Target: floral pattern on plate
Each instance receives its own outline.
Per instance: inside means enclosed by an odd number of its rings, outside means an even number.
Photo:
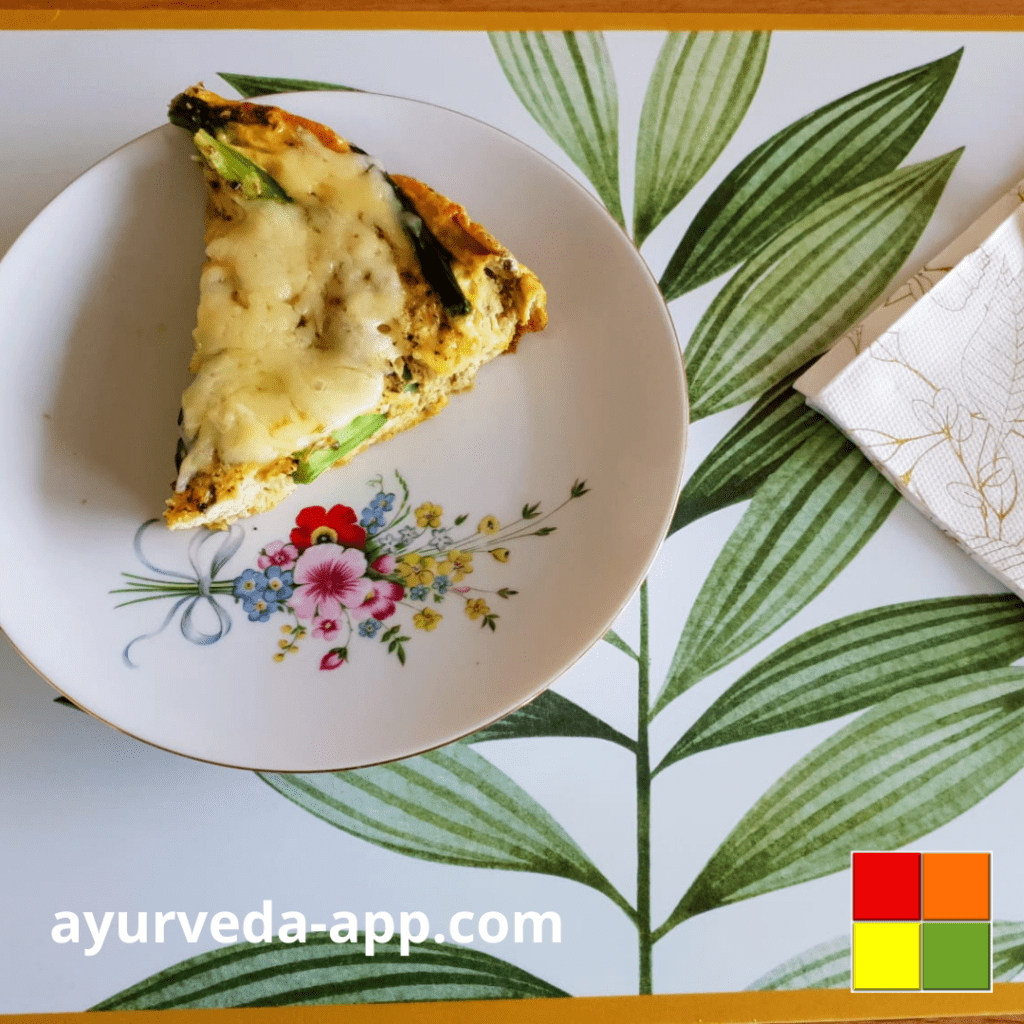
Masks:
[[[475,584],[484,574],[472,576],[482,561],[509,564],[512,544],[524,538],[549,536],[557,527],[543,524],[571,501],[589,492],[584,481],[574,482],[568,498],[550,512],[542,512],[540,502],[523,505],[519,517],[505,526],[490,512],[468,527],[469,513],[446,520],[444,508],[431,500],[413,506],[406,480],[396,470],[394,490],[389,490],[380,475],[367,483],[375,493],[360,513],[345,505],[303,507],[288,537],[274,540],[259,550],[253,565],[231,578],[216,578],[241,547],[246,533],[237,523],[225,531],[198,530],[192,533],[186,552],[193,573],[159,568],[146,557],[141,546],[144,536],[159,520],[149,520],[137,530],[133,547],[140,562],[163,579],[123,572],[127,584],[111,593],[133,595],[116,607],[169,598],[175,602],[156,631],[135,637],[123,651],[124,662],[133,668],[132,647],[162,632],[180,611],[180,631],[192,644],[214,644],[229,632],[233,620],[218,599],[234,600],[251,623],[282,623],[272,658],[279,663],[311,642],[318,647],[320,670],[336,670],[349,660],[349,645],[353,640],[380,641],[404,666],[413,631],[434,632],[453,608],[495,632],[499,615],[490,607],[496,597],[505,601],[519,592],[506,586],[491,590]],[[216,615],[218,630],[204,633],[192,621],[196,606],[205,601]],[[216,537],[222,540],[205,569],[206,558]]]

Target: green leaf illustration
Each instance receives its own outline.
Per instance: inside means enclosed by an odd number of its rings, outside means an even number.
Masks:
[[[639,662],[639,656],[621,636],[613,630],[609,628],[601,638],[606,642],[634,660]]]
[[[296,774],[261,774],[264,781],[304,809],[345,832],[395,852],[431,861],[457,865],[533,872],[564,877],[592,887],[608,896],[628,913],[633,913],[623,898],[554,819],[518,785],[486,759],[461,742],[419,756],[379,766],[336,773]]]
[[[894,170],[910,152],[939,107],[953,79],[962,54],[962,49],[937,61],[878,81],[824,106],[788,126],[749,154],[725,179],[698,212],[665,270],[660,286],[669,301],[709,281],[749,258],[776,235],[827,201]]]
[[[513,965],[488,954],[462,946],[440,945],[432,941],[410,945],[408,956],[401,956],[398,938],[376,945],[372,958],[365,955],[363,941],[334,943],[327,934],[308,934],[304,943],[284,944],[279,938],[267,943],[233,945],[204,953],[164,970],[94,1006],[93,1010],[187,1009],[485,999],[506,999],[567,996],[565,992]]]
[[[993,921],[993,981],[997,983],[1011,981],[1024,970],[1024,922]]]
[[[528,112],[589,179],[612,215],[624,227],[620,194],[618,160],[618,99],[614,74],[603,35],[598,32],[490,32],[489,37],[505,76]]]
[[[669,32],[661,50],[648,85],[640,120],[636,159],[636,196],[634,214],[634,240],[638,247],[704,175],[732,137],[744,117],[758,87],[768,53],[770,33],[766,32]]]
[[[899,494],[840,431],[823,421],[822,427],[762,485],[715,562],[693,606],[652,714],[656,714],[692,685],[761,642],[802,609],[829,584],[880,527],[899,500]]]
[[[302,91],[362,91],[348,86],[304,79],[299,79],[245,75],[220,72],[218,76],[226,81],[244,98],[249,98],[282,93]]]
[[[851,954],[849,934],[819,944],[777,966],[748,986],[747,990],[772,991],[806,989],[838,989],[850,987]]]
[[[793,390],[792,382],[798,374],[793,374],[767,391],[715,447],[689,478],[679,498],[668,536],[704,516],[733,504],[752,498],[758,487],[818,430],[822,429],[822,417],[807,406],[803,395]]]
[[[747,672],[713,703],[664,758],[657,771],[696,752],[763,735],[832,720],[860,710],[900,692],[971,671],[1008,666],[1024,655],[1024,607],[1013,594],[995,594],[933,599],[876,608],[827,623],[792,640]]]
[[[745,263],[717,295],[692,335],[685,355],[693,421],[757,396],[823,350],[866,312],[907,259],[931,216],[962,151],[957,150],[935,159],[898,170],[829,200],[779,234]]]
[[[636,749],[634,741],[567,698],[548,689],[531,702],[500,721],[468,737],[467,742],[474,743],[482,741],[528,737],[548,737],[555,736],[596,738],[616,743],[630,750]]]
[[[970,809],[1024,767],[1024,669],[1005,668],[978,672],[896,694],[868,711],[813,750],[785,774],[758,800],[716,851],[656,935],[661,936],[686,919],[717,907],[794,885],[848,868],[851,849],[893,850],[928,834]]]
[[[824,942],[782,963],[748,986],[747,990],[849,989],[851,956],[849,935],[844,935]],[[1024,968],[1024,923],[995,920],[993,924],[993,981],[997,983],[1012,981]]]

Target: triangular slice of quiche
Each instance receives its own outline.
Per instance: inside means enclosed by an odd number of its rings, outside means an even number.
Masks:
[[[478,367],[502,352],[513,351],[523,332],[542,330],[547,321],[545,293],[539,279],[458,205],[415,179],[385,174],[376,161],[326,127],[271,106],[226,100],[196,85],[172,100],[169,119],[192,135],[208,187],[206,250],[190,370],[196,375],[182,397],[177,478],[164,515],[170,528],[223,528],[235,520],[274,507],[299,484],[437,413],[454,393],[472,388]]]

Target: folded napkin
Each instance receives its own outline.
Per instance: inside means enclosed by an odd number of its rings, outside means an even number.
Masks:
[[[1002,582],[1024,598],[1024,185],[1023,181],[950,246],[889,297],[885,304],[845,335],[795,383],[809,404],[834,422],[884,472],[905,497]]]

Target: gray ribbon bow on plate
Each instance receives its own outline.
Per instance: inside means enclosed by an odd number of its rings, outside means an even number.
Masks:
[[[177,598],[157,630],[134,637],[123,650],[123,662],[130,667],[138,667],[131,659],[131,649],[140,641],[154,637],[162,633],[182,608],[180,626],[183,636],[194,645],[208,645],[217,642],[230,630],[231,620],[226,610],[220,606],[217,597],[232,594],[234,580],[216,580],[218,574],[239,549],[244,538],[242,527],[233,524],[228,531],[197,530],[189,539],[187,555],[193,574],[161,568],[150,561],[142,551],[142,539],[148,528],[161,521],[151,518],[136,531],[133,544],[136,555],[143,565],[166,579],[162,580],[123,572],[129,585],[111,592],[117,593],[146,594],[123,602],[117,606],[167,598]],[[205,600],[216,615],[219,627],[215,632],[207,633],[197,628],[193,622],[196,605]],[[206,569],[202,565],[201,556],[213,550],[213,556]],[[206,543],[217,536],[223,539],[215,550]]]

